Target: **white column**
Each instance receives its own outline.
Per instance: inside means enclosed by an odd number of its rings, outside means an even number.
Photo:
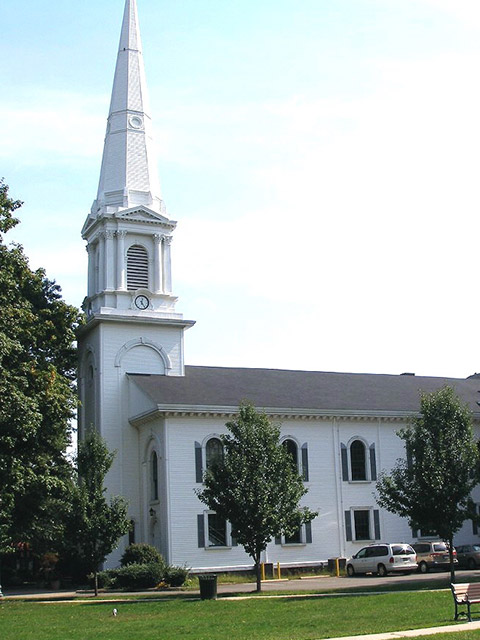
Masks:
[[[154,260],[153,287],[154,293],[162,293],[162,274],[163,270],[162,259],[162,246],[161,248],[162,240],[162,234],[154,234],[153,238],[154,240]]]
[[[89,298],[96,294],[95,287],[95,257],[96,255],[95,246],[91,244],[87,244],[86,248],[88,255],[88,290],[87,294]]]
[[[124,230],[116,232],[117,244],[116,251],[117,249],[117,271],[116,276],[117,290],[126,291],[126,281],[125,258],[125,238],[128,233]]]
[[[105,238],[105,257],[104,255],[105,263],[105,289],[111,291],[114,289],[114,264],[113,241],[113,230],[106,230],[104,234]]]
[[[105,238],[103,233],[99,233],[99,237],[97,257],[97,271],[98,269],[97,277],[97,293],[101,293],[104,289],[105,277],[104,271],[105,267],[105,261],[104,257],[105,251]]]
[[[163,289],[164,293],[171,293],[172,289],[171,266],[171,250],[170,248],[172,240],[172,236],[163,236]]]

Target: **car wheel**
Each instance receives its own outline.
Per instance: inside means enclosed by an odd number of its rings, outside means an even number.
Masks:
[[[387,571],[385,565],[381,564],[379,564],[377,568],[377,572],[379,577],[383,577],[387,576]]]
[[[347,567],[347,574],[349,577],[353,577],[355,575],[355,571],[353,566],[350,563]]]
[[[425,563],[427,562],[422,561],[419,565],[418,569],[420,573],[427,573],[428,571],[428,565]]]
[[[468,569],[474,570],[476,567],[477,566],[475,561],[474,558],[469,558],[467,564]]]

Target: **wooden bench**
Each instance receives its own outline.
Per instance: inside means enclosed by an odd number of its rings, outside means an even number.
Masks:
[[[455,621],[462,615],[466,615],[471,623],[471,604],[480,604],[480,583],[459,583],[457,584],[451,584],[451,588],[455,604]],[[467,607],[467,611],[459,611],[459,606]]]

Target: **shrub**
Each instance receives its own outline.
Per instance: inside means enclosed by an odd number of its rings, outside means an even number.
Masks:
[[[136,544],[132,544],[127,547],[121,559],[121,566],[124,567],[133,564],[148,564],[157,563],[161,565],[163,570],[165,567],[165,563],[163,557],[154,546],[144,543],[140,543]]]
[[[97,576],[98,582],[98,587],[103,589],[104,588],[113,588],[117,587],[117,575],[118,569],[111,569],[99,572],[98,572]],[[93,586],[93,573],[89,577],[90,582]]]
[[[116,570],[116,585],[121,588],[134,590],[139,589],[155,587],[160,583],[163,577],[164,569],[163,563],[153,562],[154,563],[132,564],[127,565]]]
[[[168,586],[177,587],[182,586],[185,582],[189,574],[189,570],[185,567],[173,566],[167,566],[164,571],[163,580]]]

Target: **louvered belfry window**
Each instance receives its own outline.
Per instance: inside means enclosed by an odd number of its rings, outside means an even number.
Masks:
[[[139,245],[132,245],[127,252],[127,288],[130,290],[134,290],[142,288],[148,289],[149,282],[148,273],[148,254],[146,249]]]

